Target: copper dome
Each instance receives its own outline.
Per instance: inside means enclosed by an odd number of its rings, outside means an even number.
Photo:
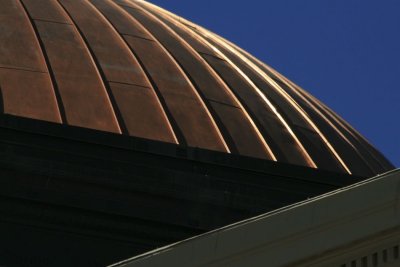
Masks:
[[[237,154],[316,168],[365,176],[370,176],[394,168],[385,158],[346,122],[319,101],[274,70],[231,43],[200,27],[145,1],[111,0],[3,0],[0,12],[0,85],[1,93],[0,106],[6,114],[105,131],[188,146]]]

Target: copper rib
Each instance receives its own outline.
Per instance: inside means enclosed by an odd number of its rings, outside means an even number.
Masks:
[[[31,14],[27,11],[27,5],[35,6],[36,7],[31,0],[20,0],[21,5],[23,6],[24,10],[29,18],[34,29],[36,36],[37,39],[40,45],[41,51],[44,57],[45,62],[45,66],[50,77],[56,100],[60,118],[61,122],[62,123],[66,123],[65,109],[64,108],[61,97],[53,71],[51,69],[51,65],[49,64],[49,60],[43,45],[38,36],[39,35],[35,26],[35,18],[33,18]],[[40,5],[38,5],[37,10],[43,11],[43,7],[42,9]]]
[[[186,128],[183,135],[187,144],[191,146],[196,146],[205,147],[216,150],[230,152],[228,147],[216,123],[204,101],[190,80],[175,59],[165,47],[130,13],[128,8],[132,8],[128,3],[121,5],[119,1],[119,8],[129,15],[132,20],[135,21],[136,26],[142,28],[144,33],[149,37],[141,38],[142,40],[151,39],[163,52],[165,56],[176,71],[176,75],[178,75],[185,81],[187,88],[191,90],[186,92],[194,95],[192,99],[194,104],[199,105],[200,109],[191,111],[187,110],[187,116],[194,112],[204,112],[207,116],[209,122],[212,126],[214,130],[210,129],[208,131],[203,133],[209,136],[203,135],[203,139],[198,139],[200,131],[197,132],[197,136],[192,135],[193,131],[192,129]],[[171,103],[182,105],[186,103],[179,103],[178,99],[170,99]],[[186,127],[190,126],[189,122],[194,123],[195,119],[190,121],[186,120],[186,125],[179,124]],[[202,125],[192,125],[192,127],[202,127],[203,128],[208,125],[203,123]],[[137,43],[132,43],[130,47],[136,46],[136,50],[138,48]],[[133,42],[133,38],[138,38],[136,37],[128,37]],[[170,88],[165,88],[172,92]],[[190,100],[188,97],[186,101]],[[172,110],[173,113],[176,110]]]
[[[177,139],[162,107],[147,77],[126,43],[109,22],[90,2],[85,2],[85,7],[75,5],[80,2],[71,2],[69,6],[79,8],[81,14],[86,9],[87,16],[76,17],[78,25],[81,24],[81,31],[85,34],[88,44],[95,55],[105,83],[109,85],[109,95],[112,100],[114,109],[118,115],[120,125],[123,125],[126,134],[163,141],[177,143]],[[101,38],[98,37],[98,30],[94,29],[94,25],[101,28]]]
[[[2,108],[5,113],[37,119],[60,123],[61,119],[56,98],[54,89],[44,57],[32,23],[23,6],[20,1],[5,1],[0,12],[0,22],[3,28],[0,34],[0,43],[2,47],[0,51],[0,81],[2,97]]]
[[[120,122],[116,115],[115,107],[114,107],[110,90],[105,82],[105,80],[101,72],[101,69],[96,59],[96,55],[94,53],[90,48],[88,41],[80,28],[71,14],[71,10],[68,10],[67,5],[72,3],[75,1],[65,0],[56,0],[60,5],[68,16],[70,20],[74,22],[75,28],[79,36],[82,43],[86,49],[89,56],[91,62],[94,67],[95,71],[105,93],[106,104],[110,110],[110,114],[113,118],[112,120],[115,125],[116,129],[114,129],[117,133],[122,133]],[[101,125],[104,127],[110,127],[110,125]],[[107,123],[110,124],[110,121]]]

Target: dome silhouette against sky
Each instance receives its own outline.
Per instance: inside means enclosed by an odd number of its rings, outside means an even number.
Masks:
[[[109,132],[204,149],[212,150],[362,176],[371,176],[392,169],[392,164],[347,123],[322,103],[277,72],[228,41],[198,26],[144,1],[72,0],[24,0],[20,1],[6,0],[0,11],[0,38],[3,42],[0,51],[0,72],[1,106],[5,114]]]

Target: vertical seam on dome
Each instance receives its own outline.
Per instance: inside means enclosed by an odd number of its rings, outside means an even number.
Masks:
[[[176,142],[178,144],[185,146],[187,145],[187,143],[184,136],[182,131],[179,126],[166,104],[165,100],[160,91],[158,87],[151,76],[149,72],[142,61],[134,50],[130,49],[136,58],[144,73],[152,87],[154,91],[158,101],[164,113],[169,126],[170,126],[171,130],[171,131]]]
[[[168,108],[163,97],[160,92],[157,86],[143,63],[140,59],[137,54],[127,43],[125,39],[118,31],[115,27],[113,23],[112,24],[97,7],[90,2],[89,2],[93,7],[96,11],[100,13],[117,34],[122,42],[132,55],[139,65],[144,74],[146,80],[148,81],[152,88],[151,88],[154,92],[157,102],[160,106],[171,133],[176,143],[181,145],[185,145],[186,143],[185,139],[182,132],[179,127]],[[123,12],[126,12],[118,6],[118,5],[111,1],[106,1],[115,6]]]
[[[104,87],[106,94],[111,110],[113,116],[115,121],[118,128],[119,133],[123,134],[127,134],[127,129],[123,120],[120,112],[117,106],[111,90],[98,61],[90,47],[88,42],[75,21],[69,12],[59,0],[55,0],[58,4],[65,12],[73,23],[73,27],[77,32],[82,42],[88,53],[88,55],[92,62],[95,70],[98,75],[99,75],[99,79]]]
[[[156,100],[159,105],[174,140],[178,144],[184,144],[184,139],[182,134],[177,124],[168,110],[162,97],[156,88],[157,88],[154,82],[151,78],[143,63],[141,61],[137,55],[130,47],[125,40],[117,30],[113,24],[108,19],[91,1],[87,1],[92,7],[104,20],[116,34],[122,43],[132,56],[137,62],[144,74],[144,76],[147,81],[152,87],[153,92],[154,92]],[[115,5],[115,3],[111,1],[107,1],[107,2]],[[180,135],[179,141],[177,135]],[[108,82],[113,82],[112,80]],[[140,86],[139,84],[135,86]],[[172,126],[173,123],[175,127]]]
[[[223,132],[227,133],[228,132],[225,128],[225,127],[221,121],[221,120],[212,107],[208,104],[206,103],[212,101],[213,100],[208,100],[200,90],[198,90],[198,86],[191,76],[188,72],[182,65],[173,55],[174,54],[170,53],[173,59],[182,71],[186,77],[190,82],[190,83],[197,92],[197,93],[204,103],[205,108],[207,112],[212,119],[213,125],[218,134],[223,141],[225,148],[231,153],[236,149],[233,143],[232,138],[229,134],[224,135]],[[232,141],[228,142],[232,145],[228,145],[227,139]]]
[[[30,15],[23,1],[19,0],[18,1],[18,2],[21,6],[23,10],[29,21],[35,35],[35,37],[39,45],[41,52],[42,57],[43,55],[44,63],[45,67],[49,76],[54,93],[55,98],[58,110],[58,114],[62,124],[67,123],[67,120],[65,110],[59,90],[57,82],[54,75],[47,53],[36,26],[35,21]]]
[[[114,2],[112,2],[116,5],[131,17],[137,21],[149,34],[151,36],[152,36],[157,43],[180,71],[182,75],[188,83],[201,104],[213,126],[217,134],[225,149],[228,153],[231,153],[231,151],[215,120],[215,119],[212,115],[208,106],[204,100],[204,98],[197,89],[190,78],[189,77],[186,72],[175,58],[170,52],[167,48],[164,47],[160,41],[156,38],[154,36],[146,27],[124,9]],[[134,8],[131,6],[124,6],[130,8]],[[140,8],[139,10],[142,10],[146,12],[148,12]]]

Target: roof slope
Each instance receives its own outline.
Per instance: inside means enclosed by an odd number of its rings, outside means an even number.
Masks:
[[[325,267],[330,266],[350,266],[350,262],[356,262],[380,254],[383,246],[387,251],[395,249],[397,255],[386,258],[392,265],[383,260],[382,265],[361,265],[364,266],[399,266],[399,231],[400,219],[398,215],[399,210],[398,193],[400,182],[400,170],[396,170],[326,194],[256,217],[180,242],[146,253],[111,266],[139,267],[184,266],[207,266],[211,267],[228,266],[232,267],[247,266]]]

